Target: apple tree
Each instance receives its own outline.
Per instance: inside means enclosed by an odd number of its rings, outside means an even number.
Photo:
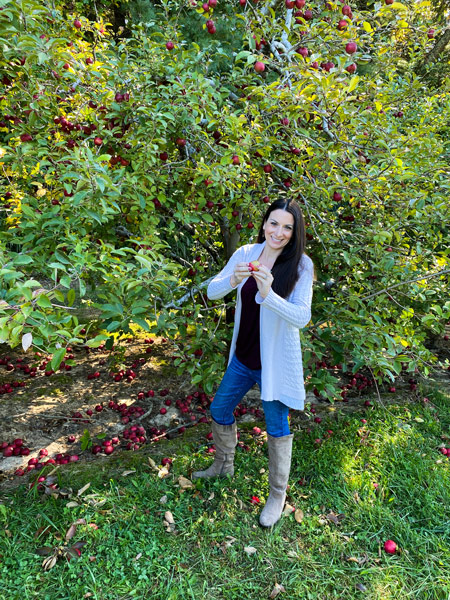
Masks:
[[[254,240],[265,205],[281,195],[294,197],[302,204],[307,223],[308,250],[317,268],[312,322],[302,336],[309,386],[330,399],[347,393],[338,389],[337,371],[367,369],[380,382],[405,370],[428,373],[437,360],[426,346],[429,334],[440,334],[450,315],[448,296],[448,244],[445,225],[448,219],[448,90],[428,77],[422,63],[446,31],[443,20],[411,3],[385,2],[361,9],[337,2],[264,2],[213,0],[203,3],[171,1],[153,4],[147,20],[136,21],[136,3],[130,3],[125,35],[113,31],[101,11],[95,17],[72,13],[62,4],[0,0],[0,31],[2,58],[0,144],[2,189],[0,209],[0,339],[12,347],[32,345],[52,353],[55,370],[71,343],[113,344],[112,333],[129,333],[134,325],[172,338],[176,367],[211,392],[225,363],[233,304],[209,302],[205,295],[206,284],[241,243]],[[85,324],[74,307],[93,305],[100,322]]]

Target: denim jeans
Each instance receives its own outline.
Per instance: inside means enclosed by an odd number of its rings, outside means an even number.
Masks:
[[[261,390],[261,370],[253,370],[243,365],[234,355],[225,373],[221,383],[216,393],[210,408],[212,417],[215,422],[222,425],[230,425],[235,422],[234,414],[234,410],[240,402],[245,394],[257,383]],[[262,403],[265,416],[267,433],[273,437],[281,437],[290,434],[289,423],[288,418],[289,408],[278,400],[268,401],[263,400]]]

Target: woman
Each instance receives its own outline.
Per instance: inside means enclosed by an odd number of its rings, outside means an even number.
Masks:
[[[301,209],[295,201],[280,199],[270,205],[263,219],[256,244],[244,245],[235,252],[225,267],[209,284],[207,293],[210,299],[221,298],[233,290],[237,290],[235,321],[228,367],[211,405],[212,429],[216,450],[214,463],[205,471],[198,471],[193,474],[194,479],[234,474],[233,460],[238,437],[233,411],[243,397],[256,382],[260,387],[268,437],[270,495],[260,516],[260,524],[268,528],[279,520],[284,506],[291,461],[293,435],[289,431],[288,408],[303,409],[305,396],[299,330],[310,321],[313,277],[313,263],[304,253],[305,243],[305,227]]]

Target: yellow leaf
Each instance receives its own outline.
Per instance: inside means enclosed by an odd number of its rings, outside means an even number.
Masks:
[[[357,86],[359,81],[359,76],[355,75],[352,79],[347,90],[347,93],[351,93]]]
[[[36,195],[39,198],[43,197],[47,192],[48,191],[44,188],[41,188],[37,190]]]
[[[366,21],[364,22],[363,23],[363,27],[365,31],[369,33],[373,31],[373,30],[370,24]]]
[[[379,101],[375,101],[375,107],[378,113],[379,112],[382,110],[382,105]]]

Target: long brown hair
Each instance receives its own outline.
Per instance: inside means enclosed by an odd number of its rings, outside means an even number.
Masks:
[[[277,258],[272,271],[274,281],[272,285],[272,290],[285,299],[293,290],[298,279],[298,266],[304,252],[306,244],[306,240],[305,225],[302,210],[296,201],[291,199],[277,199],[268,208],[264,216],[259,230],[257,242],[261,243],[265,241],[265,236],[263,226],[268,220],[272,212],[279,209],[283,210],[291,214],[294,219],[293,234],[289,242],[283,249],[281,253]]]

